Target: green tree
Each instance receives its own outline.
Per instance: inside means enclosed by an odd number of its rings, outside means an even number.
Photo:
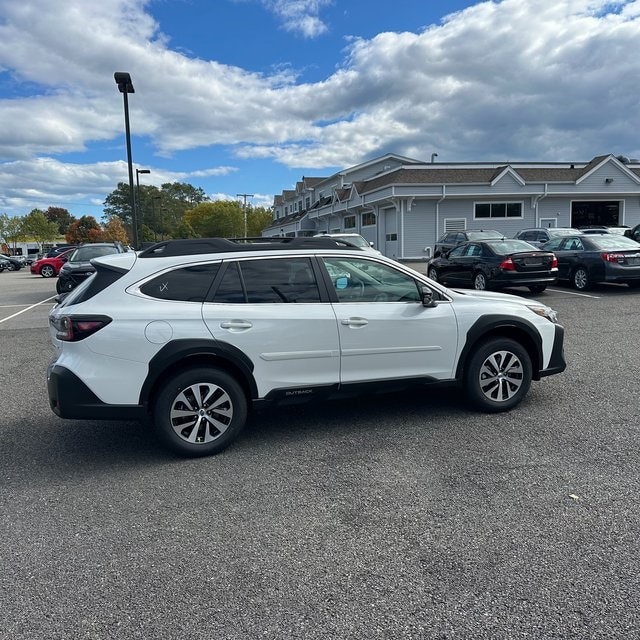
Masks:
[[[23,239],[32,238],[40,244],[51,242],[56,240],[59,236],[58,226],[55,222],[50,222],[46,217],[43,211],[38,209],[34,209],[22,219],[21,227]]]
[[[247,235],[250,237],[259,237],[265,227],[269,226],[273,221],[273,216],[271,210],[263,207],[247,207]]]
[[[186,183],[175,182],[162,184],[160,189],[151,185],[140,185],[140,189],[137,195],[139,221],[141,229],[141,239],[147,241],[175,237],[180,234],[187,232],[188,227],[181,226],[182,218],[186,210],[209,200],[203,189]],[[114,217],[120,218],[123,222],[127,231],[131,231],[131,207],[129,185],[121,182],[113,192],[104,200],[103,219],[108,221]]]
[[[184,220],[193,230],[198,237],[238,237],[244,235],[244,218],[240,204],[236,201],[221,201],[204,202],[185,212]]]
[[[98,242],[104,240],[104,233],[102,228],[93,216],[83,216],[70,225],[65,236],[68,243],[73,244],[78,244],[88,242]]]
[[[71,215],[67,209],[60,207],[49,207],[44,213],[46,218],[51,222],[57,224],[60,235],[65,235],[70,224],[75,221],[75,217]]]

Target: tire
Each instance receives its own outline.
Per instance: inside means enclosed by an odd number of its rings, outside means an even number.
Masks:
[[[55,276],[56,274],[55,270],[52,266],[48,265],[44,265],[41,269],[40,271],[40,275],[45,278],[49,278]]]
[[[11,263],[7,266],[7,270],[10,271],[15,271],[16,269],[15,265],[12,263]]]
[[[227,447],[240,433],[246,424],[248,412],[247,398],[240,384],[230,375],[214,368],[197,367],[178,374],[165,383],[158,391],[153,406],[153,427],[156,435],[162,444],[173,452],[183,456],[194,457],[216,454]]]
[[[58,279],[56,283],[56,290],[58,294],[66,293],[70,292],[74,287],[72,281],[68,280],[62,280]]]
[[[528,287],[531,293],[536,294],[542,293],[547,289],[546,285],[532,285]]]
[[[488,282],[486,277],[484,273],[479,271],[474,275],[473,280],[473,288],[480,291],[488,290]]]
[[[532,377],[532,368],[531,359],[526,349],[517,342],[506,338],[494,338],[478,345],[469,360],[465,370],[465,385],[469,402],[476,408],[485,412],[492,413],[510,410],[521,402],[529,390]]]
[[[430,267],[427,274],[430,279],[436,282],[438,282],[438,273],[435,267]]]
[[[587,290],[591,287],[591,283],[589,275],[587,270],[583,267],[577,267],[574,271],[571,278],[571,282],[574,288],[581,291]]]

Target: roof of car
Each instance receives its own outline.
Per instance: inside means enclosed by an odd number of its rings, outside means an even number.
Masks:
[[[272,237],[246,238],[207,238],[172,240],[160,242],[138,253],[140,258],[185,256],[212,253],[222,253],[273,250],[343,249],[353,250],[352,246],[341,242],[337,239],[326,236],[318,237],[289,237],[276,236]]]

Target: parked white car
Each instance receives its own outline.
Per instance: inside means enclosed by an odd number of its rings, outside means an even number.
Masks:
[[[217,453],[239,436],[252,405],[325,398],[389,387],[432,384],[460,384],[472,406],[486,412],[507,411],[524,399],[532,381],[564,371],[563,330],[551,308],[535,300],[494,292],[451,290],[386,257],[344,247],[335,239],[322,237],[251,243],[217,239],[165,241],[139,253],[127,252],[93,259],[95,272],[68,294],[62,294],[49,316],[51,337],[57,353],[47,372],[50,408],[63,419],[150,419],[161,442],[179,454],[193,456]]]

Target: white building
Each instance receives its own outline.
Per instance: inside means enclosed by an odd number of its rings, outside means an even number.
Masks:
[[[633,226],[640,223],[640,162],[624,163],[613,155],[598,156],[587,162],[562,163],[550,162],[476,163],[428,163],[393,154],[389,154],[324,178],[303,177],[294,190],[284,191],[273,199],[273,224],[263,231],[263,236],[288,236],[311,235],[320,231],[360,233],[386,255],[401,260],[427,259],[437,238],[447,231],[471,228],[495,229],[510,237],[523,228],[544,226],[575,227],[592,224],[623,225]]]

